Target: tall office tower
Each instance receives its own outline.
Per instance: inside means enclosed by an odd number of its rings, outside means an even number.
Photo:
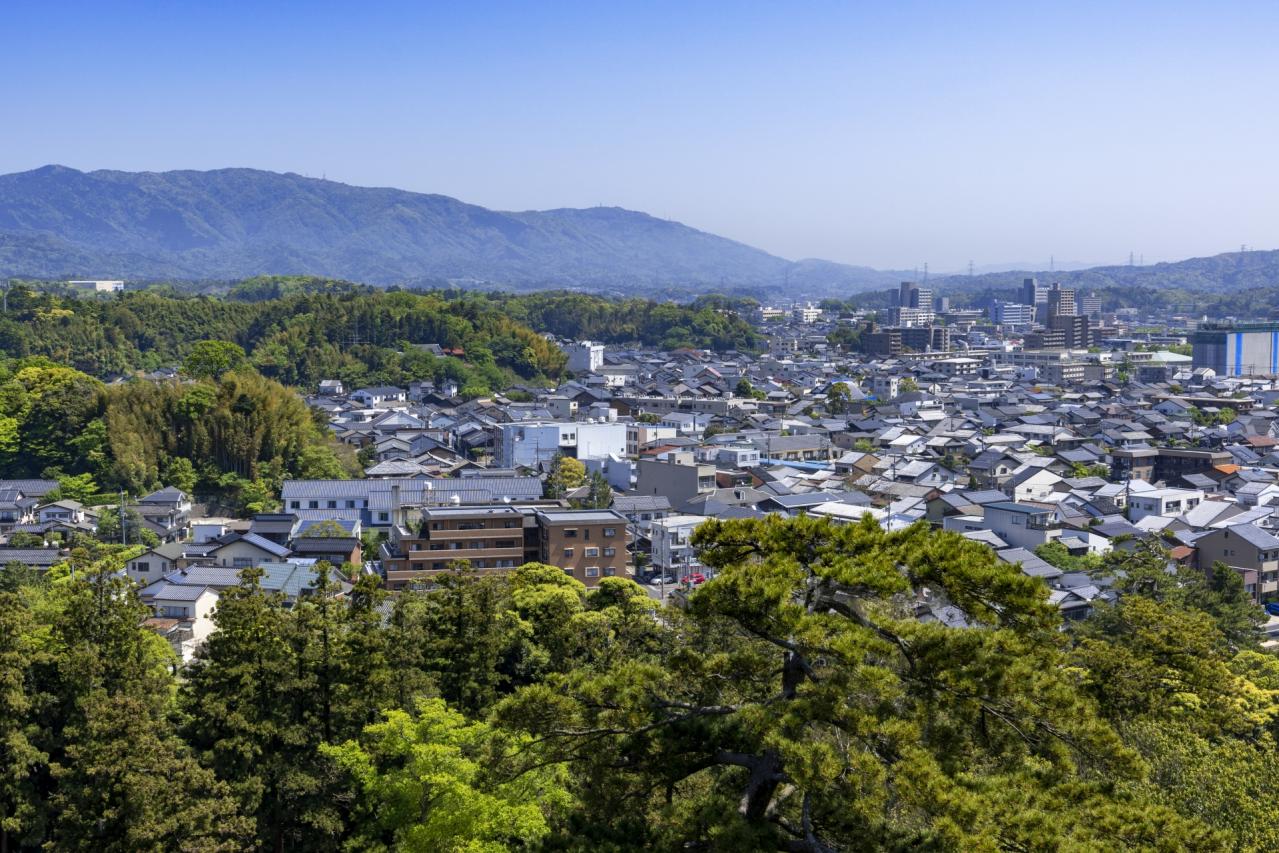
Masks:
[[[945,313],[950,311],[950,297],[942,296],[937,296],[933,298],[934,310],[938,313]]]
[[[1089,320],[1086,316],[1059,314],[1051,317],[1049,321],[1049,327],[1051,331],[1063,333],[1064,339],[1064,346],[1073,349],[1080,349],[1087,348],[1092,342],[1092,337]]]
[[[1047,315],[1049,319],[1059,316],[1073,316],[1077,315],[1075,293],[1074,288],[1062,288],[1059,283],[1054,283],[1047,293]]]
[[[1022,292],[1022,304],[1034,306],[1043,301],[1042,293],[1035,278],[1031,277],[1023,279]]]
[[[1100,316],[1102,300],[1095,292],[1085,295],[1079,296],[1079,313],[1090,318],[1096,318]]]
[[[931,288],[921,288],[916,282],[901,282],[897,296],[897,307],[923,309],[929,311],[933,310],[933,294]]]

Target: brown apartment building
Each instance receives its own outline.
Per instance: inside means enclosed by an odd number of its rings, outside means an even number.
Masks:
[[[478,506],[468,507],[423,508],[419,519],[394,526],[391,537],[382,549],[382,560],[388,589],[397,590],[414,583],[429,583],[433,576],[450,569],[452,562],[464,560],[476,570],[509,570],[537,557],[536,521],[534,514],[509,506]]]
[[[543,510],[536,513],[537,528],[539,532],[539,561],[562,568],[569,575],[589,586],[596,586],[603,577],[629,577],[626,518],[611,509],[598,510]]]
[[[483,573],[509,571],[528,562],[541,562],[559,567],[588,586],[597,586],[601,577],[627,576],[626,518],[611,510],[567,510],[506,506],[421,508],[420,519],[394,525],[390,539],[382,546],[381,556],[388,589],[399,590],[411,585],[430,584],[436,575],[449,571],[456,561],[466,561],[470,567]]]

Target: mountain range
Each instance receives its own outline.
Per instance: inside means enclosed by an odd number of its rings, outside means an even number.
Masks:
[[[293,174],[240,168],[165,172],[82,171],[54,165],[0,176],[0,276],[52,279],[115,278],[130,280],[230,280],[265,274],[310,274],[380,285],[454,285],[516,288],[561,287],[608,293],[683,295],[712,291],[796,298],[844,297],[859,292],[888,290],[913,274],[811,259],[794,261],[675,222],[615,207],[514,212],[495,211],[442,195],[355,186]],[[1143,266],[1115,266],[1042,272],[1010,270],[933,278],[936,289],[973,292],[1012,289],[1028,274],[1082,288],[1149,287],[1221,292],[1279,284],[1279,251],[1254,251]]]
[[[0,275],[46,278],[233,279],[262,274],[313,274],[381,285],[443,283],[524,287],[558,286],[625,292],[664,290],[789,290],[829,294],[892,287],[902,274],[814,260],[793,262],[743,244],[639,212],[612,207],[515,212],[494,211],[447,197],[386,188],[366,188],[302,176],[247,169],[161,172],[82,171],[60,166],[50,166],[0,177]]]

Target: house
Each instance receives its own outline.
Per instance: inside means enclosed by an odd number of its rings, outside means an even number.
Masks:
[[[679,579],[697,570],[701,565],[691,544],[691,537],[696,528],[707,520],[705,516],[695,515],[673,515],[662,519],[653,521],[649,527],[649,536],[652,547],[652,566],[664,574],[671,574]]]
[[[125,567],[126,576],[140,584],[149,584],[177,570],[184,553],[183,543],[163,543],[127,561]]]
[[[1193,544],[1197,551],[1198,568],[1205,572],[1210,572],[1214,564],[1220,562],[1240,573],[1244,578],[1246,588],[1256,602],[1279,599],[1279,537],[1251,524],[1239,524],[1209,531],[1195,538]]]
[[[1131,494],[1129,498],[1128,516],[1130,521],[1136,522],[1148,516],[1176,516],[1195,508],[1204,498],[1204,493],[1196,489],[1159,488]]]
[[[176,487],[166,487],[141,498],[136,503],[134,507],[142,518],[145,526],[154,533],[163,541],[176,541],[184,538],[188,535],[192,506],[189,496]]]
[[[229,533],[205,547],[203,553],[197,561],[207,564],[241,569],[255,566],[265,562],[282,560],[290,554],[290,549],[251,533],[247,534]],[[193,556],[189,551],[186,556]]]
[[[378,386],[358,389],[349,395],[349,399],[364,407],[377,408],[396,403],[402,403],[407,401],[407,390],[392,386]]]
[[[1056,492],[1057,485],[1064,479],[1046,468],[1041,467],[1025,466],[1014,473],[1004,486],[1004,491],[1015,501],[1042,501],[1050,499]]]
[[[287,549],[299,557],[313,558],[326,561],[335,567],[345,564],[362,565],[361,540],[361,528],[358,520],[335,520],[328,519],[299,521]]]
[[[188,663],[215,628],[213,614],[219,597],[217,592],[206,586],[181,585],[161,581],[147,587],[141,597],[152,610],[154,617],[143,623],[169,641],[182,663]]]
[[[1037,547],[1061,536],[1062,528],[1053,511],[1044,507],[1008,501],[984,504],[982,517],[985,529],[990,530],[1011,546],[1033,551]]]

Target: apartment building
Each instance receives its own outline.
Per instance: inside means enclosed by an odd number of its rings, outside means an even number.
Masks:
[[[629,577],[632,573],[628,561],[626,518],[611,509],[597,510],[541,510],[536,513],[536,528],[538,532],[538,561],[556,566],[589,587],[597,586],[603,577]]]
[[[647,496],[662,496],[667,498],[672,506],[680,507],[699,494],[712,491],[716,488],[715,469],[713,465],[696,463],[692,452],[669,452],[656,459],[641,459],[638,463],[638,470],[636,494]]]
[[[425,508],[417,511],[417,520],[394,526],[389,540],[382,548],[382,562],[388,588],[395,590],[410,585],[428,583],[437,574],[450,570],[453,562],[465,560],[475,570],[509,570],[537,558],[536,518],[532,513],[509,506],[477,506],[471,507]]]

